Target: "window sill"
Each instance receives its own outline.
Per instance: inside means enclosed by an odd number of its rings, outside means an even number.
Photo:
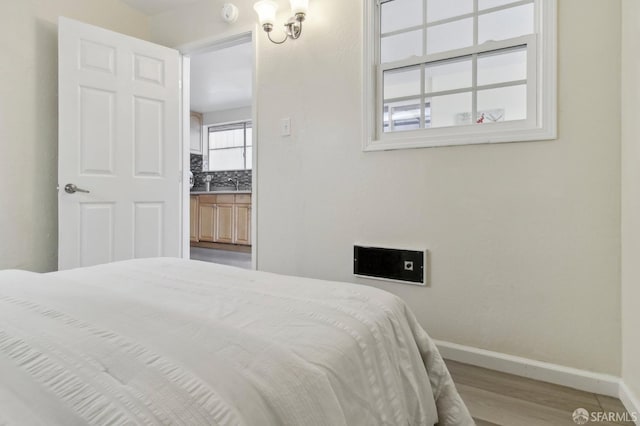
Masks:
[[[385,134],[382,138],[365,141],[363,151],[380,151],[402,149],[427,148],[449,146],[457,146],[483,144],[506,143],[552,140],[557,138],[556,128],[534,128],[524,129],[520,126],[516,126],[512,129],[503,129],[499,130],[489,127],[493,125],[481,125],[484,127],[472,126],[461,129],[448,128],[400,132],[393,134]]]

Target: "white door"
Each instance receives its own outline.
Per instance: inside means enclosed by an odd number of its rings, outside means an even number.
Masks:
[[[181,169],[182,153],[180,127],[180,56],[178,51],[61,17],[59,23],[59,150],[58,173],[59,269],[65,269],[141,257],[180,256],[182,240],[182,204]],[[76,185],[76,193],[67,185]]]

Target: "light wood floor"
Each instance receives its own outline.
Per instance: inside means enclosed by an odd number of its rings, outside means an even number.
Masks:
[[[465,402],[478,426],[535,426],[539,425],[576,426],[571,416],[576,408],[583,408],[590,412],[613,412],[626,413],[624,406],[618,399],[563,387],[455,362],[446,360],[446,362],[460,395]],[[633,426],[633,422],[602,422],[594,423],[590,422],[586,425],[628,425]]]

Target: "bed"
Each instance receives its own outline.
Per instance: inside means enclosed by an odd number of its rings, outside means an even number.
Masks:
[[[405,304],[398,297],[368,286],[291,277],[189,260],[161,258],[134,260],[46,274],[12,270],[0,271],[0,425],[238,425],[365,425],[470,425],[474,424],[436,348]]]

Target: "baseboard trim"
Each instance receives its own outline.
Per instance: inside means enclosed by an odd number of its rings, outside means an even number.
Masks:
[[[597,373],[554,364],[477,348],[436,340],[435,342],[443,358],[480,367],[551,383],[569,387],[580,390],[614,397],[622,399],[621,394],[622,387],[620,378],[615,376]],[[634,401],[629,392],[628,395],[629,401]],[[631,408],[625,404],[628,410]]]
[[[621,401],[629,413],[635,413],[637,418],[636,425],[640,425],[640,401],[636,395],[629,388],[622,380],[620,383],[619,397]]]

